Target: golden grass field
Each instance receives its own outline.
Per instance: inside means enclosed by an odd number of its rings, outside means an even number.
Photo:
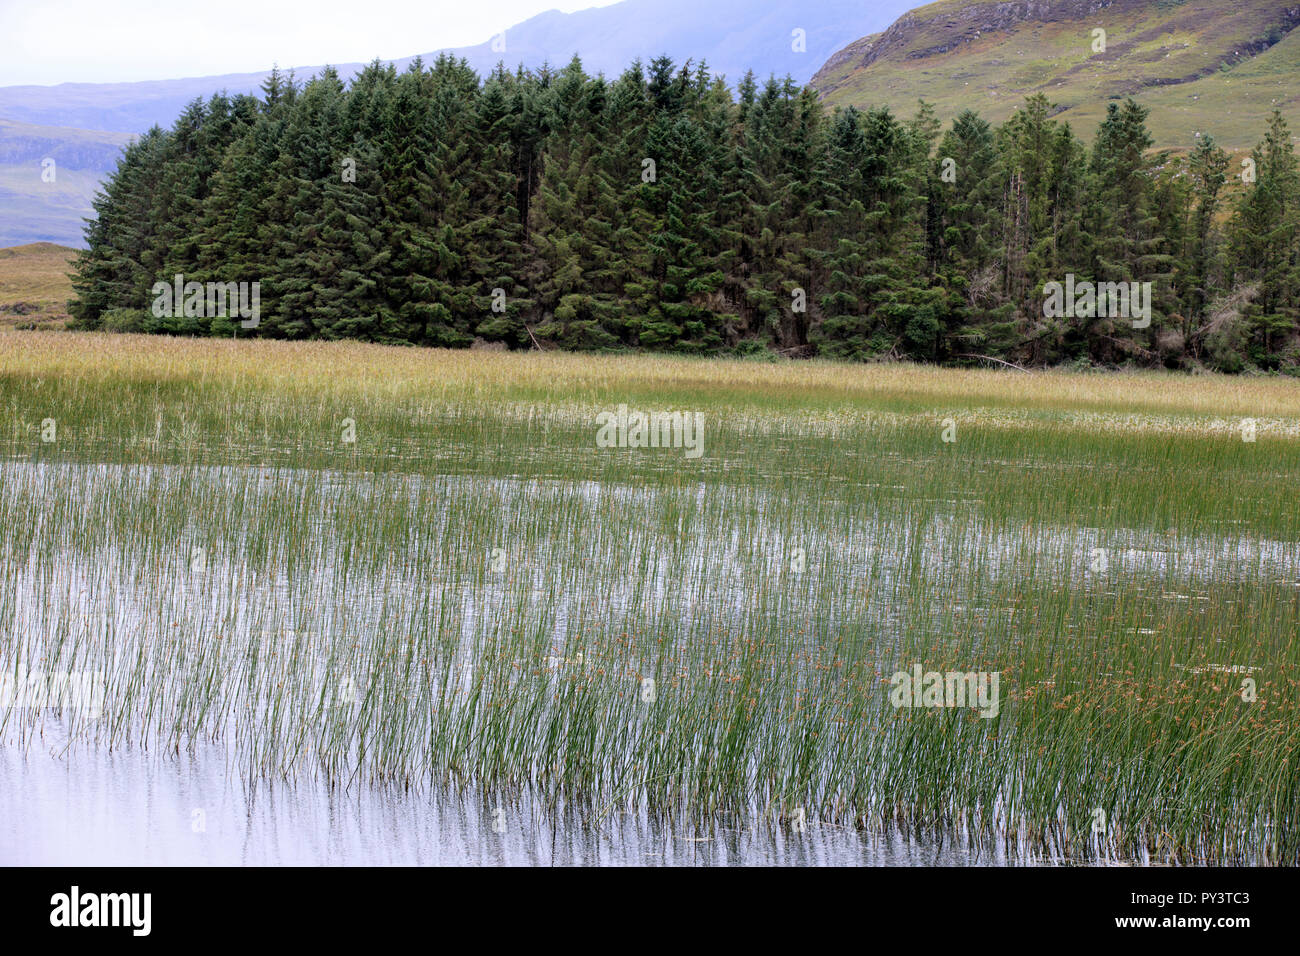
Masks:
[[[28,328],[47,329],[62,329],[68,321],[67,304],[73,295],[69,273],[76,250],[50,243],[43,242],[0,249],[0,329]]]
[[[1012,421],[1035,411],[1061,416],[1079,425],[1157,430],[1168,426],[1215,427],[1246,416],[1257,420],[1261,430],[1293,435],[1300,418],[1300,382],[1280,378],[1166,373],[1089,373],[939,368],[900,363],[864,365],[814,361],[761,362],[638,355],[590,355],[554,352],[507,353],[391,347],[359,343],[237,340],[87,333],[53,335],[11,330],[0,331],[0,375],[91,380],[226,383],[368,396],[377,401],[412,398],[459,403],[504,402],[583,403],[628,393],[652,393],[667,399],[747,409],[767,415],[803,416],[813,412],[912,414],[987,412]]]

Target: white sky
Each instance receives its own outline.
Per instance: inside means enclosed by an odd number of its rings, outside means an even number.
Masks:
[[[116,82],[261,71],[277,62],[283,68],[398,58],[438,49],[482,43],[505,28],[546,10],[572,11],[610,5],[618,0],[287,0],[0,0],[0,86],[70,82]]]

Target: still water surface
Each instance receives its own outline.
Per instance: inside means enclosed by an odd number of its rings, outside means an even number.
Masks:
[[[601,816],[598,809],[548,811],[525,798],[436,790],[409,792],[355,786],[347,793],[310,779],[260,785],[250,791],[235,775],[227,777],[225,757],[216,749],[166,759],[128,750],[111,753],[84,747],[62,754],[35,746],[25,755],[10,747],[0,748],[0,865],[78,866],[113,865],[627,865],[635,866],[830,865],[997,865],[1009,862],[1000,852],[979,854],[958,843],[910,839],[900,834],[864,834],[810,821],[802,832],[723,820],[707,831],[678,827],[641,815]]]

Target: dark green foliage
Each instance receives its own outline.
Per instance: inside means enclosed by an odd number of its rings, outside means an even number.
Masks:
[[[98,200],[75,278],[74,314],[81,326],[206,335],[349,339],[462,348],[481,338],[518,348],[647,349],[697,353],[827,355],[857,360],[1126,364],[1300,370],[1300,170],[1286,125],[1277,114],[1251,160],[1255,177],[1225,211],[1225,187],[1236,171],[1208,134],[1185,160],[1151,153],[1145,110],[1132,101],[1111,104],[1090,150],[1037,94],[999,128],[966,111],[946,130],[928,103],[906,122],[885,109],[824,111],[812,90],[746,75],[733,93],[701,63],[637,62],[616,79],[588,76],[577,58],[561,70],[496,70],[482,82],[462,61],[443,56],[430,66],[417,61],[403,74],[375,61],[346,85],[331,68],[305,84],[275,72],[258,98],[218,96],[189,106],[170,131],[153,130],[129,147]],[[260,283],[260,322],[247,329],[236,315],[154,314],[152,287],[178,275],[197,283]],[[1045,284],[1078,281],[1151,283],[1151,323],[1144,327],[1125,316],[1048,314]]]
[[[1236,338],[1244,344],[1248,362],[1267,368],[1300,364],[1295,336],[1300,317],[1300,165],[1293,149],[1290,131],[1280,112],[1274,111],[1264,140],[1255,149],[1251,158],[1255,181],[1249,185],[1238,210],[1231,237],[1232,257],[1237,281],[1249,284],[1255,295],[1244,309],[1244,327],[1236,330]],[[1227,364],[1233,364],[1240,350],[1232,348]]]

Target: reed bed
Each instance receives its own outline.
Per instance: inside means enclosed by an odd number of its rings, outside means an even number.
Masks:
[[[1300,739],[1298,510],[1300,385],[1277,380],[960,372],[904,367],[434,352],[366,346],[0,333],[0,673],[79,671],[104,675],[103,711],[0,709],[0,740],[24,749],[61,726],[71,747],[138,748],[165,756],[216,741],[246,780],[321,777],[342,786],[461,787],[528,794],[598,827],[639,811],[679,820],[749,819],[789,826],[930,830],[1023,853],[1082,860],[1293,864],[1300,861],[1296,758]],[[598,449],[594,415],[619,404],[702,413],[705,455],[689,461],[679,449]],[[998,715],[967,708],[894,708],[889,676],[914,668],[999,674]],[[1256,441],[1242,441],[1241,420],[1256,423]]]

